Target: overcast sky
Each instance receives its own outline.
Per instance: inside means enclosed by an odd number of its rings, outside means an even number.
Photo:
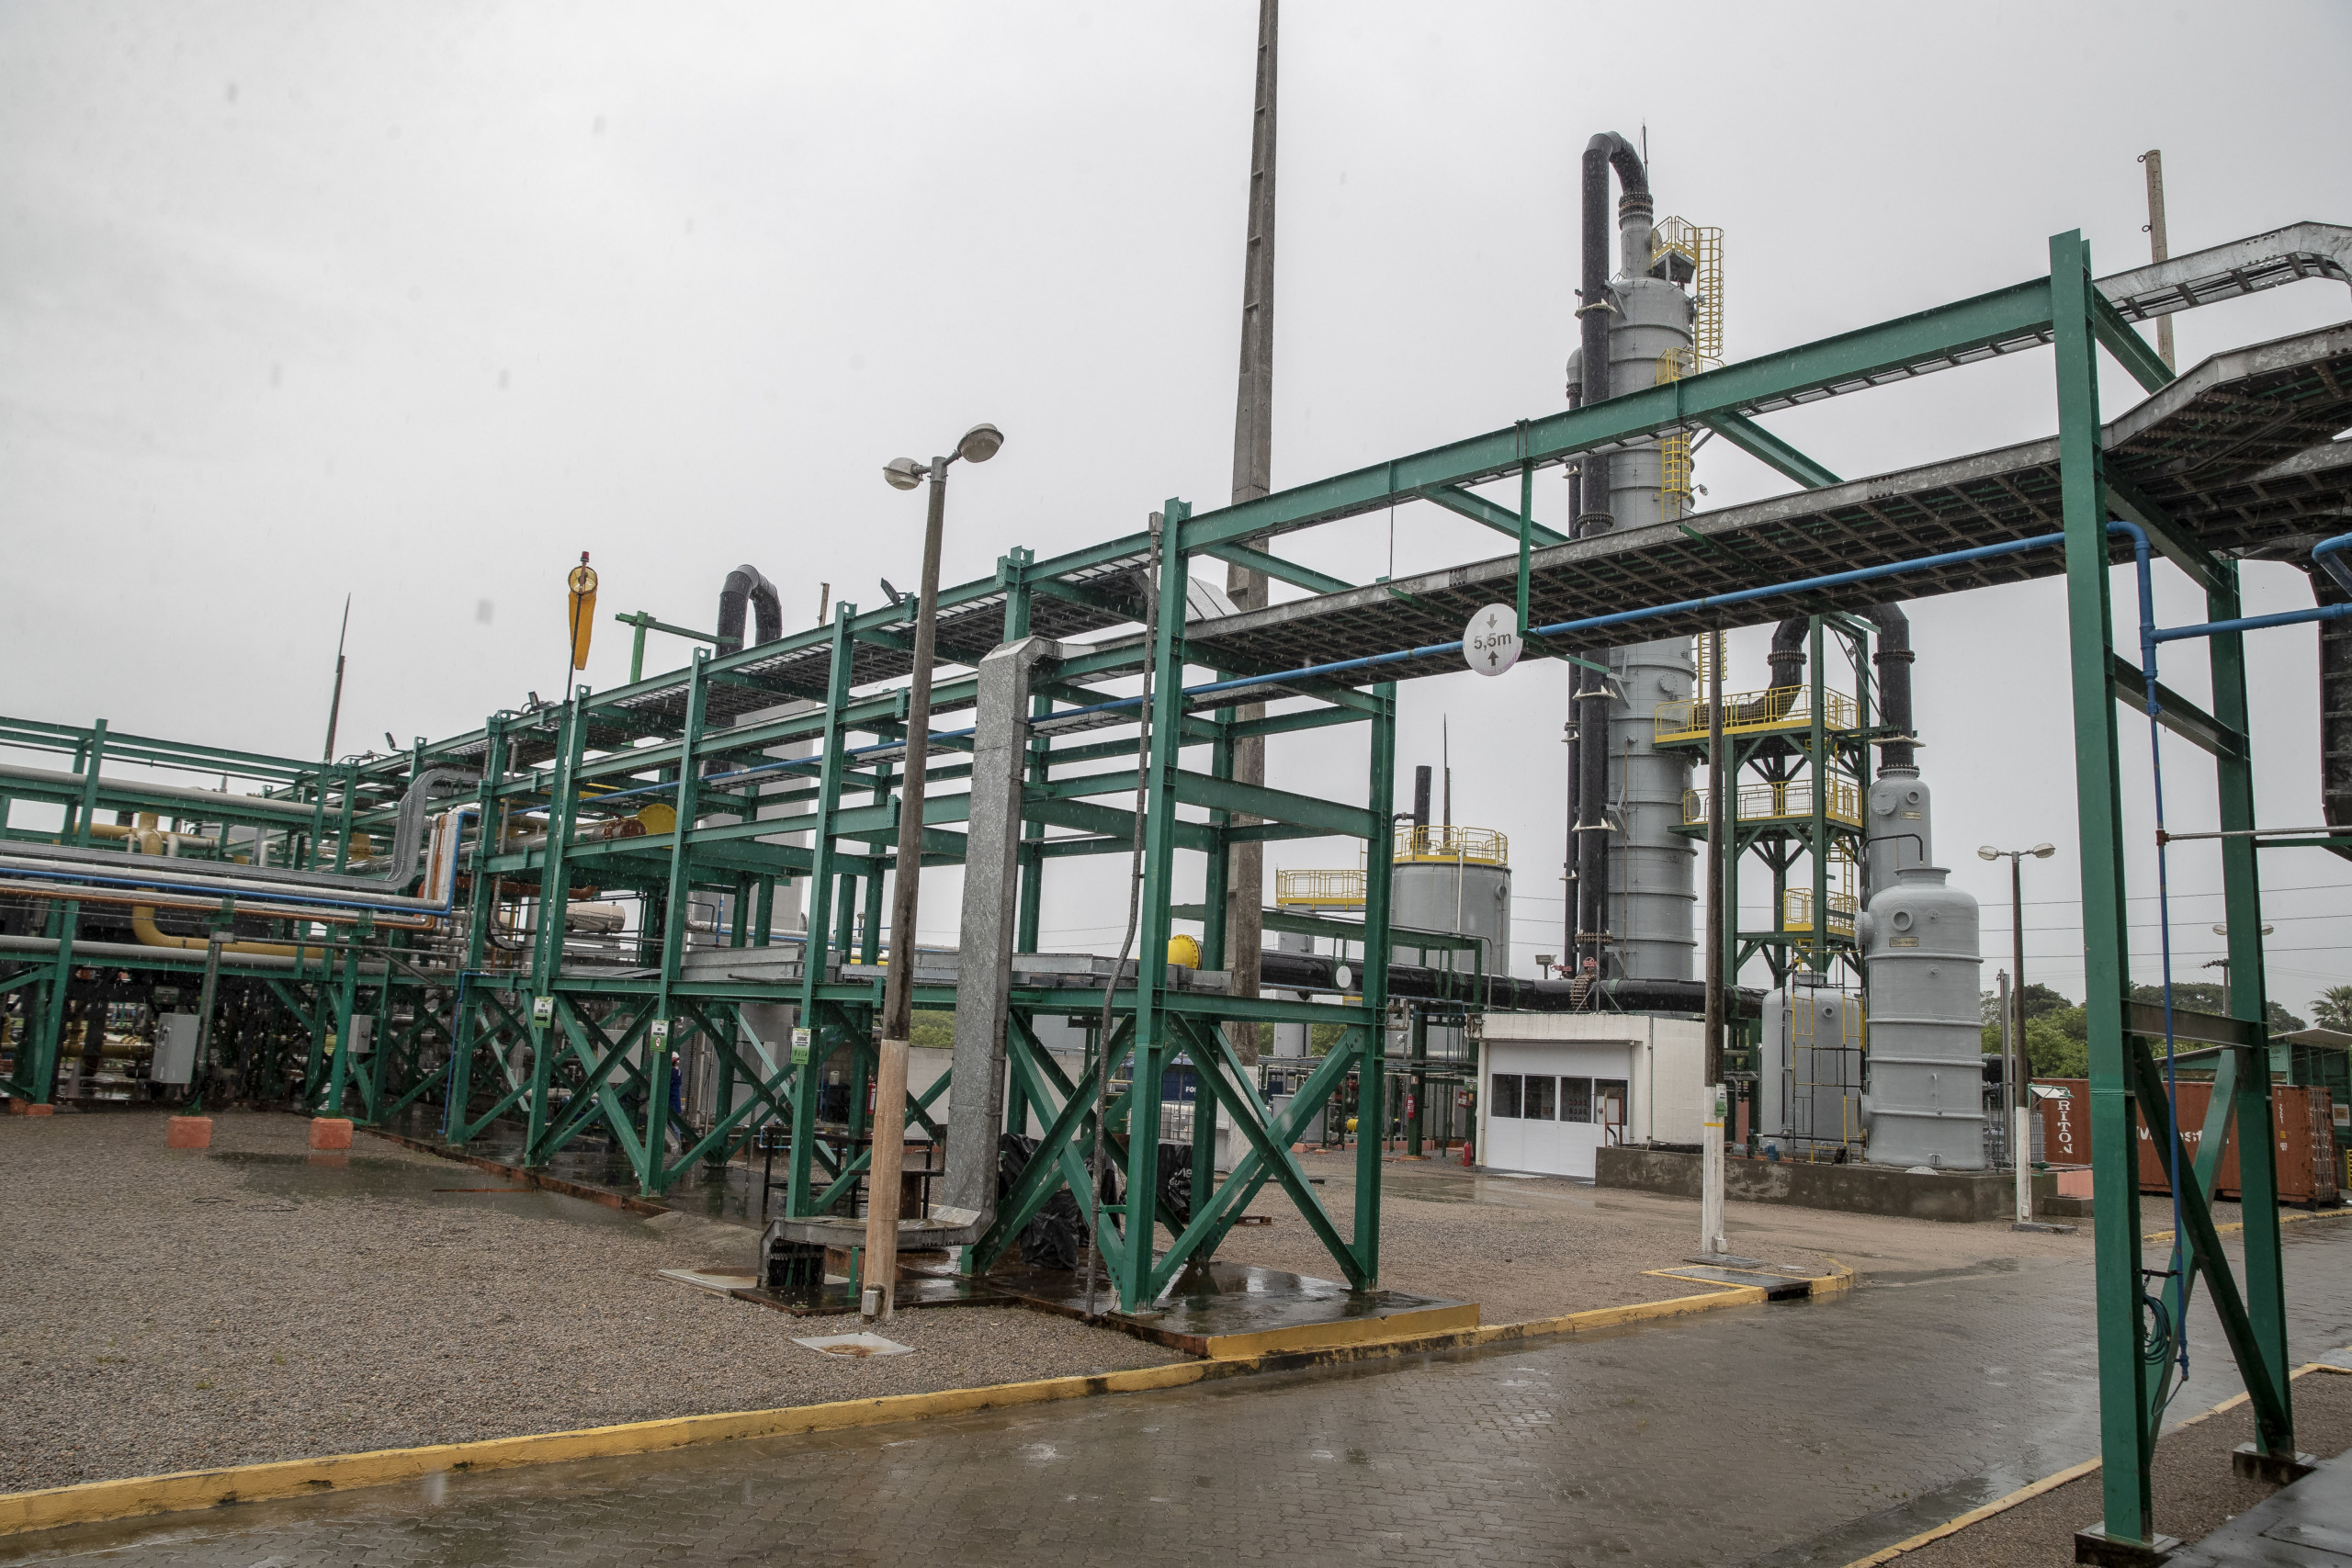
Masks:
[[[1012,545],[1053,553],[1131,529],[1169,495],[1216,505],[1228,487],[1255,0],[1150,6],[287,5],[8,0],[0,9],[0,711],[301,756],[321,745],[343,595],[354,595],[343,748],[456,732],[563,682],[562,574],[583,548],[603,574],[602,607],[707,626],[726,570],[750,560],[782,585],[791,626],[814,621],[821,582],[865,607],[917,577],[922,502],[878,482],[884,459],[929,457],[982,418],[1006,430],[1002,456],[956,477],[945,576],[980,576]],[[2352,10],[2251,4],[2210,28],[2147,6],[1674,7],[1291,0],[1283,21],[1274,481],[1284,486],[1556,410],[1573,333],[1577,152],[1596,130],[1647,137],[1659,209],[1727,231],[1727,349],[1742,358],[2046,272],[2049,235],[2081,227],[2102,273],[2147,259],[2140,152],[2164,149],[2176,253],[2302,219],[2352,222]],[[1938,795],[1938,857],[1986,899],[1987,953],[2007,953],[2007,878],[1974,858],[1977,843],[2060,845],[2030,876],[2029,968],[2079,998],[2082,964],[2062,601],[2052,582],[1912,604],[1922,764]],[[1557,945],[1564,671],[1549,664],[1408,686],[1399,766],[1431,761],[1451,717],[1456,818],[1512,835],[1521,974]],[[1853,477],[2048,434],[2055,423],[2046,352],[1770,419],[1836,471]],[[2272,994],[2300,1012],[2321,986],[2352,979],[2346,863],[2313,851],[2266,853]],[[2314,632],[2301,626],[2250,640],[2263,820],[2317,821]],[[2352,315],[2342,287],[2312,283],[2177,318],[2182,361]],[[1109,946],[1114,867],[1091,864],[1048,888],[1047,945]],[[1494,536],[1426,505],[1395,516],[1397,573],[1494,555]],[[2214,953],[2214,855],[2175,851],[2183,975]],[[1325,530],[1284,549],[1357,581],[1389,567],[1386,520]],[[1269,780],[1289,789],[1355,791],[1361,745],[1278,742]],[[2144,729],[2125,724],[2135,898],[2154,892]],[[1718,442],[1699,461],[1713,505],[1788,488]],[[2167,748],[2173,827],[2210,826],[2213,795],[2199,752]],[[2251,565],[2251,611],[2308,606],[2300,572]],[[585,679],[625,680],[628,636],[606,620]],[[1272,864],[1352,864],[1345,841],[1275,846]],[[925,934],[954,928],[954,876],[926,881]],[[1764,684],[1760,631],[1736,641],[1733,683]],[[2201,696],[2202,653],[2179,647],[2163,677]],[[2154,902],[2141,900],[2135,970],[2153,976]],[[2101,369],[2110,415],[2135,393],[2111,362]],[[2174,578],[2162,619],[2202,618]]]

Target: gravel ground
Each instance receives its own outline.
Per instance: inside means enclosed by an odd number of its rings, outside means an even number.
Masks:
[[[962,1387],[1158,1364],[1182,1358],[1126,1336],[1021,1309],[945,1308],[901,1314],[888,1332],[917,1354],[859,1361],[812,1353],[792,1338],[856,1330],[856,1317],[797,1318],[654,1277],[664,1267],[750,1269],[752,1234],[671,1216],[653,1221],[540,1191],[462,1191],[509,1186],[498,1176],[363,1136],[349,1156],[310,1156],[304,1120],[280,1113],[217,1113],[210,1152],[165,1151],[160,1114],[89,1114],[0,1121],[0,1255],[8,1260],[0,1298],[0,1359],[11,1393],[0,1404],[0,1491],[342,1452],[532,1433],[666,1416]]]
[[[2234,1474],[2230,1451],[2256,1437],[2250,1405],[2243,1404],[2197,1424],[2177,1428],[2159,1439],[2154,1469],[2156,1529],[2191,1544],[2278,1491],[2277,1487]],[[2102,1512],[2101,1476],[2096,1472],[1900,1558],[1904,1568],[2057,1568],[2074,1563],[2073,1533],[2098,1520]],[[2352,1376],[2318,1371],[2294,1380],[2292,1403],[2298,1447],[2326,1459],[2352,1450]]]
[[[1589,1186],[1564,1179],[1520,1179],[1431,1162],[1391,1162],[1384,1168],[1382,1284],[1421,1294],[1479,1303],[1486,1324],[1506,1323],[1695,1293],[1706,1287],[1644,1272],[1679,1265],[1697,1249],[1698,1204],[1691,1201]],[[1833,1260],[1860,1273],[1902,1280],[1979,1266],[1988,1259],[2049,1254],[2089,1256],[2090,1236],[2012,1233],[2006,1224],[1951,1224],[1734,1201],[1727,1205],[1726,1228],[1733,1252],[1771,1262],[1823,1266]],[[1272,1225],[1235,1228],[1218,1256],[1323,1278],[1333,1278],[1335,1267],[1284,1192],[1271,1186],[1254,1200],[1249,1212],[1272,1216]],[[1353,1151],[1300,1156],[1327,1209],[1347,1235],[1354,1207]]]

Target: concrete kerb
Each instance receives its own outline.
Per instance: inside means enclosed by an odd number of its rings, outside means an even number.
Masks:
[[[1878,1568],[2070,1483],[2098,1472],[2104,1461],[2096,1458],[2059,1471],[2002,1497],[1845,1565],[1849,1568]],[[2174,1430],[2196,1425],[2246,1403],[2250,1396],[2243,1392],[2180,1422]],[[2324,1363],[2307,1363],[2290,1374],[2294,1379],[2316,1372],[2352,1375],[2352,1368],[2341,1368]]]
[[[712,1442],[845,1429],[1103,1394],[1148,1392],[1225,1379],[1547,1337],[1596,1333],[1733,1306],[1764,1304],[1767,1292],[1758,1287],[1728,1286],[1702,1294],[1427,1336],[980,1387],[752,1411],[675,1417],[544,1434],[366,1452],[90,1483],[0,1495],[0,1537],[67,1526],[395,1483],[429,1475],[651,1453]],[[1815,1295],[1843,1290],[1852,1281],[1850,1269],[1812,1282]]]

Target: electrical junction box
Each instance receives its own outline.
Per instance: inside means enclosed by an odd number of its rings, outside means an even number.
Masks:
[[[192,1012],[162,1013],[157,1021],[157,1034],[149,1077],[153,1083],[186,1086],[190,1082],[194,1069],[199,1019]]]
[[[351,1055],[356,1057],[369,1055],[372,1050],[372,1036],[375,1019],[364,1016],[354,1016],[350,1021],[349,1033]]]

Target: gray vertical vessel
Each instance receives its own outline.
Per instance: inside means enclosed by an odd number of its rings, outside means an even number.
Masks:
[[[1872,895],[1859,922],[1869,992],[1870,1157],[1875,1163],[1967,1170],[1984,1166],[1979,979],[1981,970],[1979,907],[1973,896],[1947,885],[1946,868],[1911,863]]]

